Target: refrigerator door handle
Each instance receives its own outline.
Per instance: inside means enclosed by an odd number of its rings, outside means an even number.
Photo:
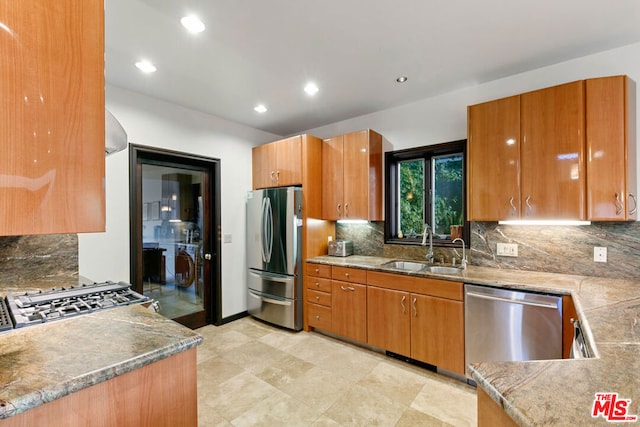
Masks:
[[[271,261],[273,245],[273,214],[271,202],[271,198],[266,198],[266,216],[265,220],[266,228],[266,262],[268,263]]]

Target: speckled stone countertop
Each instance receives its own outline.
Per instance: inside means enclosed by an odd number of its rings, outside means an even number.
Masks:
[[[587,344],[594,352],[596,358],[522,362],[497,362],[472,364],[467,369],[473,378],[504,410],[517,424],[524,426],[567,426],[610,425],[603,417],[593,418],[591,414],[596,392],[617,392],[620,399],[631,399],[627,414],[640,416],[640,284],[635,280],[605,278],[470,266],[463,273],[447,275],[424,272],[408,272],[380,267],[392,259],[363,256],[338,257],[322,256],[306,260],[311,262],[438,278],[499,287],[547,292],[564,295],[571,295],[586,336]]]
[[[6,418],[96,384],[197,346],[203,340],[199,334],[140,305],[132,305],[102,311],[34,326],[16,329],[0,334],[0,419]],[[14,289],[1,288],[2,293],[11,293]],[[32,289],[30,284],[20,288],[24,290]]]

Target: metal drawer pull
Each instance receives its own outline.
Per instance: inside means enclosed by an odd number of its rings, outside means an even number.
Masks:
[[[319,269],[317,267],[315,270],[315,273],[319,273]]]
[[[345,273],[345,277],[347,277],[348,278],[350,274],[349,273]]]
[[[514,202],[514,198],[515,197],[511,196],[509,202],[512,209],[512,216],[515,216],[517,211],[516,207],[513,202]]]
[[[619,193],[616,192],[615,195],[616,214],[616,215],[620,215],[623,211],[624,207],[620,200]]]
[[[406,300],[406,296],[403,296],[401,300],[402,314],[405,314],[406,312],[405,304],[404,304]]]
[[[319,301],[320,300],[319,296],[317,296],[315,297],[316,301]]]
[[[342,287],[340,288],[344,291],[355,291],[355,288],[351,287],[340,286]]]
[[[320,286],[319,282],[315,282],[316,287],[320,287]]]
[[[417,309],[416,305],[417,301],[417,298],[414,298],[412,302],[413,309],[414,313],[414,317],[417,317]]]
[[[345,217],[348,218],[349,216],[348,209],[349,203],[346,203],[344,208],[345,212]]]
[[[637,204],[637,200],[635,195],[631,193],[630,192],[628,197],[632,199],[634,203],[634,208],[629,211],[629,215],[633,215],[636,214],[638,205]]]
[[[525,200],[525,203],[529,211],[529,213],[532,209],[532,207],[529,202],[531,198],[531,196],[527,196]]]
[[[320,320],[320,316],[318,315],[316,315],[316,320]]]
[[[493,296],[486,295],[473,292],[467,292],[466,295],[472,297],[489,300],[502,302],[506,302],[512,304],[517,304],[527,306],[533,306],[537,307],[553,309],[557,309],[557,306],[554,304],[542,303],[529,301],[515,300]]]

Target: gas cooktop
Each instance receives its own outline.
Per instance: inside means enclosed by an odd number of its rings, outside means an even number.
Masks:
[[[147,297],[132,290],[130,284],[125,282],[115,283],[107,280],[107,282],[53,289],[49,291],[44,291],[6,296],[6,303],[14,328],[20,328],[25,326],[57,320],[110,308],[152,301]],[[0,313],[0,325],[2,316]]]

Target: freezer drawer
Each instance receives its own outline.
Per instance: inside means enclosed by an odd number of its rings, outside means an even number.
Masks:
[[[557,296],[471,285],[466,284],[465,289],[465,364],[488,361],[514,361],[562,359],[562,298]]]
[[[282,298],[295,299],[301,296],[301,278],[265,272],[252,269],[249,269],[248,274],[248,288],[258,293],[262,293],[276,296]]]
[[[248,313],[255,317],[280,326],[298,331],[302,329],[302,305],[301,300],[281,298],[271,295],[256,292],[249,289],[248,294]]]

